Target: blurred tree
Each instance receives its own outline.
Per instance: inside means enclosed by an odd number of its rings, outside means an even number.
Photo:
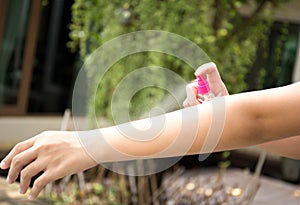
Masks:
[[[70,36],[72,40],[68,45],[73,51],[79,48],[82,59],[84,59],[102,44],[111,39],[125,33],[141,30],[161,30],[175,33],[189,39],[199,45],[218,66],[220,73],[228,88],[230,93],[235,93],[243,91],[248,88],[244,78],[249,72],[255,58],[258,45],[264,45],[267,39],[269,29],[272,24],[271,9],[277,5],[287,1],[281,0],[209,0],[205,1],[197,0],[186,1],[182,0],[113,0],[109,1],[99,0],[75,0],[72,10],[72,20]],[[193,79],[193,69],[182,69],[188,67],[185,63],[171,56],[149,52],[130,56],[121,60],[106,73],[107,77],[100,82],[101,90],[98,90],[96,98],[96,112],[102,116],[111,117],[110,108],[110,96],[121,78],[134,69],[145,66],[154,65],[169,68],[181,75],[184,79],[189,80]],[[166,94],[162,89],[148,88],[136,94],[132,100],[131,109],[131,114],[138,116],[147,108],[160,101]],[[248,15],[241,14],[240,9],[250,4],[255,6]],[[256,68],[255,72],[261,77],[263,68]]]

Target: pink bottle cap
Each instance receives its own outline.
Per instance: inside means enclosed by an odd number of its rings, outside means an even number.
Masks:
[[[197,75],[198,87],[198,93],[201,94],[207,94],[210,90],[208,82],[204,75]]]

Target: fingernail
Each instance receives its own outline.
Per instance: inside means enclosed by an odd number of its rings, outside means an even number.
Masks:
[[[34,200],[35,198],[30,194],[28,197],[29,200]]]
[[[7,181],[10,185],[11,184],[13,183],[11,179],[9,178],[11,177],[7,177]]]
[[[25,194],[25,193],[24,189],[20,188],[19,193],[21,194]]]
[[[1,161],[0,166],[1,169],[5,169],[6,167],[6,163],[3,161]]]

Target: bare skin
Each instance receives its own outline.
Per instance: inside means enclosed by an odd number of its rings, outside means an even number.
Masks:
[[[299,150],[300,144],[300,137],[299,135],[297,136],[291,137],[283,139],[277,140],[272,141],[258,145],[260,148],[264,149],[269,152],[272,153],[290,158],[299,159],[300,159],[300,154]]]

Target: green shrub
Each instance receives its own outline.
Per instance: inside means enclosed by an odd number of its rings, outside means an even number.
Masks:
[[[230,93],[237,93],[243,91],[248,87],[245,81],[245,75],[249,72],[255,58],[258,44],[265,41],[272,21],[265,7],[266,2],[276,5],[282,1],[276,0],[270,1],[257,0],[257,6],[249,16],[243,16],[239,11],[240,7],[247,5],[251,0],[209,0],[205,1],[195,0],[114,0],[107,1],[102,0],[75,0],[72,10],[72,20],[70,36],[72,40],[68,45],[73,50],[79,49],[82,59],[86,59],[88,55],[104,43],[113,38],[125,33],[142,30],[161,30],[176,33],[194,42],[202,48],[217,65],[223,79],[227,86]],[[111,67],[99,85],[96,95],[96,102],[91,102],[88,110],[93,110],[95,105],[97,115],[111,118],[110,106],[112,93],[119,82],[126,74],[140,67],[152,65],[164,67],[171,69],[188,81],[193,79],[193,69],[180,60],[163,54],[148,52],[129,56],[121,60]],[[131,100],[130,111],[133,117],[138,116],[164,98],[166,94],[165,90],[154,88],[147,88],[137,93]],[[156,81],[161,81],[164,79],[159,77]]]

